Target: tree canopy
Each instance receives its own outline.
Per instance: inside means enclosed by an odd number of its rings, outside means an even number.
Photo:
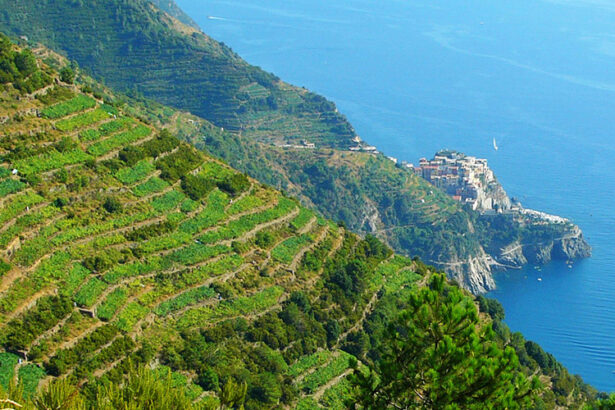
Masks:
[[[537,379],[529,380],[520,370],[518,358],[512,347],[500,348],[495,341],[491,325],[483,325],[473,301],[458,288],[447,284],[444,275],[434,274],[430,280],[430,285],[412,293],[407,308],[388,326],[381,348],[381,360],[369,371],[355,370],[352,380],[356,390],[355,405],[364,408],[486,408],[517,408],[524,407],[532,402],[534,393],[540,385]]]

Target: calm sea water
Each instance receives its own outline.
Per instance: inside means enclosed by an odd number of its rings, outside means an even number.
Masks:
[[[552,263],[538,270],[533,267],[496,276],[499,289],[490,294],[505,305],[509,327],[540,343],[570,369],[601,390],[615,390],[615,27],[615,2],[599,0],[517,0],[512,2],[405,0],[178,0],[179,5],[199,23],[204,31],[227,44],[249,61],[292,83],[305,86],[334,100],[362,137],[386,153],[411,162],[445,147],[487,158],[507,191],[528,206],[574,219],[584,231],[594,249],[593,258],[576,263],[571,270],[564,263]],[[494,136],[500,148],[496,153],[491,146]]]

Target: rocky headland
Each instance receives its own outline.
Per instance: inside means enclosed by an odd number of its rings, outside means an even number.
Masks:
[[[498,270],[519,269],[527,264],[542,265],[554,260],[570,261],[591,256],[591,247],[585,239],[580,228],[568,219],[538,211],[524,208],[521,203],[510,198],[488,165],[487,160],[473,157],[454,151],[439,151],[431,160],[421,159],[417,167],[410,167],[414,172],[462,203],[474,217],[471,222],[470,231],[476,234],[480,244],[479,248],[465,256],[453,257],[448,260],[431,260],[433,264],[447,272],[449,276],[474,293],[483,293],[495,288],[493,273]]]

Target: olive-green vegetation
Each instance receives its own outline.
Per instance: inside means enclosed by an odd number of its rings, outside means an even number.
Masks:
[[[353,381],[358,387],[357,402],[364,408],[484,408],[487,403],[490,408],[526,408],[534,405],[533,391],[539,388],[539,380],[535,377],[531,382],[521,371],[514,347],[500,349],[495,340],[495,335],[490,324],[480,326],[478,311],[472,299],[463,294],[458,288],[446,286],[444,275],[434,275],[430,280],[429,286],[411,294],[408,307],[388,325],[378,352],[379,356],[375,371],[365,374],[360,370],[356,370]]]
[[[354,133],[352,128],[331,102],[306,90],[283,83],[275,76],[245,62],[228,47],[211,39],[193,27],[185,25],[173,19],[146,0],[79,1],[65,0],[50,2],[41,8],[35,0],[19,1],[1,0],[0,7],[4,12],[0,17],[0,29],[15,36],[26,35],[30,41],[40,41],[50,47],[63,52],[95,77],[120,90],[128,90],[134,95],[153,97],[165,104],[197,114],[218,126],[233,130],[248,129],[263,138],[280,141],[290,138],[298,141],[308,135],[315,139],[334,141],[340,146],[347,146]],[[156,3],[182,20],[187,20],[172,1],[164,0]],[[301,135],[295,131],[301,127]]]
[[[52,82],[52,78],[48,70],[39,68],[37,60],[33,54],[29,49],[16,50],[8,38],[4,34],[0,34],[0,87],[10,83],[16,89],[23,93],[29,93],[42,88],[48,85]]]
[[[340,407],[345,399],[353,399],[348,377],[355,367],[366,369],[378,362],[384,344],[383,329],[407,304],[407,297],[428,281],[433,269],[417,261],[396,255],[375,236],[360,237],[302,207],[298,202],[252,179],[131,114],[126,105],[114,105],[116,119],[85,115],[100,104],[100,97],[81,83],[89,79],[79,72],[72,85],[59,83],[36,96],[22,92],[9,82],[0,95],[0,116],[6,111],[23,113],[23,121],[0,124],[0,134],[9,136],[0,157],[2,170],[20,167],[17,175],[0,170],[0,177],[22,182],[18,191],[6,193],[0,217],[2,273],[0,287],[0,381],[11,398],[33,408],[205,408]],[[577,390],[576,379],[565,379],[551,391],[554,403],[567,397],[589,398],[588,392]],[[525,368],[515,362],[513,353],[506,371],[526,375]],[[81,118],[71,132],[53,125],[73,118]],[[155,177],[164,183],[152,189],[135,190]],[[536,372],[541,377],[553,377],[543,369],[558,367],[549,361]],[[515,379],[501,380],[502,391],[509,391]],[[527,345],[528,355],[539,357],[537,346]],[[52,107],[51,115],[38,117],[37,113]],[[490,350],[494,346],[487,341],[476,348]],[[462,371],[465,361],[455,369]]]
[[[419,257],[441,268],[449,262],[461,262],[459,278],[466,286],[470,283],[465,276],[470,257],[482,255],[482,248],[496,253],[503,241],[516,237],[509,231],[504,232],[488,221],[476,221],[477,216],[401,166],[396,166],[383,156],[348,150],[355,142],[356,135],[352,127],[330,101],[306,90],[286,84],[274,76],[246,63],[229,48],[201,33],[172,0],[158,0],[154,2],[162,11],[145,0],[82,1],[64,0],[50,2],[39,8],[34,0],[19,1],[0,0],[4,13],[0,14],[0,28],[16,36],[26,35],[30,39],[60,50],[94,76],[146,105],[147,111],[125,106],[127,110],[176,130],[178,135],[258,180],[290,193],[328,218],[342,222],[350,229],[361,234],[374,234],[402,254]],[[171,166],[172,157],[159,162],[163,180],[170,182],[177,180],[193,165],[187,156],[176,168]],[[65,163],[85,155],[99,156],[108,152],[119,141],[108,140],[89,146],[87,152],[72,152],[69,158],[59,158]],[[145,195],[160,188],[159,180],[152,179],[135,188],[135,193]],[[186,119],[169,108],[145,100],[144,96],[200,116]],[[550,233],[523,229],[517,223],[514,230],[523,230],[521,238],[528,241]],[[301,149],[281,146],[288,144],[300,145],[306,142],[317,144],[315,149]],[[238,181],[228,180],[219,183],[232,191]],[[95,83],[88,82],[86,88],[101,90]],[[200,193],[191,190],[191,198]]]

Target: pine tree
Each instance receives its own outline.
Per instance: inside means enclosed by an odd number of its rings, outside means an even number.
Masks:
[[[86,408],[85,403],[77,387],[70,384],[67,379],[52,381],[46,388],[39,392],[33,400],[33,405],[35,409],[56,410],[64,409],[81,410]]]
[[[539,384],[537,379],[529,380],[521,372],[516,354],[510,346],[502,349],[494,342],[494,334],[490,325],[481,324],[474,302],[457,287],[446,284],[444,275],[437,274],[432,277],[429,286],[416,291],[411,296],[407,308],[389,326],[384,335],[381,351],[381,359],[373,369],[365,373],[356,369],[351,380],[355,386],[355,407],[380,409],[389,408],[407,409],[416,408],[454,409],[459,408],[522,408],[530,403]]]
[[[220,395],[220,399],[221,409],[243,409],[243,403],[244,403],[247,391],[247,384],[244,382],[240,384],[235,382],[232,377],[229,377],[222,390]]]

